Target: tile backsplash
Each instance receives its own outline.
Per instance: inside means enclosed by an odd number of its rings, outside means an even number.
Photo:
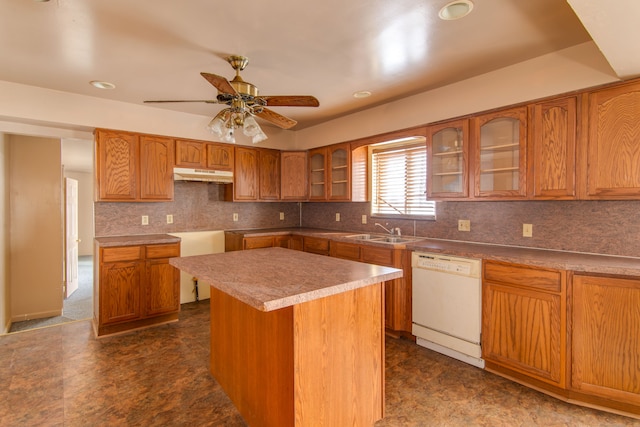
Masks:
[[[488,202],[436,202],[436,221],[370,218],[370,205],[366,203],[221,202],[222,185],[193,182],[175,182],[175,201],[152,203],[119,203],[101,202],[95,203],[95,236],[102,236],[216,230],[293,227],[298,226],[357,232],[385,232],[374,225],[377,222],[388,227],[399,227],[403,234],[443,239],[549,249],[640,257],[640,201],[532,201]],[[468,232],[457,231],[458,219],[470,220],[472,229]],[[533,237],[522,237],[522,224],[533,224]],[[143,215],[149,216],[149,225],[141,225]],[[166,224],[166,215],[173,215],[173,224]],[[367,216],[367,224],[362,224],[362,215]],[[238,214],[238,221],[233,221],[233,213]],[[336,213],[340,213],[340,221],[336,221]],[[281,211],[285,219],[280,221]]]

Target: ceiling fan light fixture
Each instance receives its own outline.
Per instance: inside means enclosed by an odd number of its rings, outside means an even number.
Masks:
[[[260,127],[256,121],[251,115],[247,114],[244,120],[243,131],[244,135],[251,137],[255,136],[262,131]]]
[[[456,20],[464,17],[468,15],[473,9],[474,5],[471,0],[457,0],[449,3],[440,9],[438,15],[440,19],[445,20]]]
[[[263,141],[267,139],[268,138],[266,134],[259,128],[259,130],[257,134],[252,138],[252,143],[255,144]]]

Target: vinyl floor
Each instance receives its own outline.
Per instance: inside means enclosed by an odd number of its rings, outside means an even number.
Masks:
[[[205,300],[183,305],[179,322],[117,336],[95,339],[89,321],[80,321],[0,336],[0,426],[6,426],[245,426],[244,421],[218,384],[208,373],[209,333],[209,303]],[[638,420],[567,404],[479,369],[415,345],[411,341],[386,337],[386,417],[375,426],[638,426]]]

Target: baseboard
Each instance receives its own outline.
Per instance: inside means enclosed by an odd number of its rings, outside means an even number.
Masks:
[[[12,315],[11,322],[17,322],[31,320],[61,316],[62,314],[62,309],[58,310],[55,310],[43,312],[25,314],[21,315],[13,316]]]

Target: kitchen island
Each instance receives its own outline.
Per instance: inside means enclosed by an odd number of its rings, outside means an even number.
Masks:
[[[172,265],[211,285],[211,339],[210,370],[250,426],[306,426],[371,425],[384,416],[384,282],[401,277],[402,270],[322,256],[280,248],[268,248],[170,259]]]

